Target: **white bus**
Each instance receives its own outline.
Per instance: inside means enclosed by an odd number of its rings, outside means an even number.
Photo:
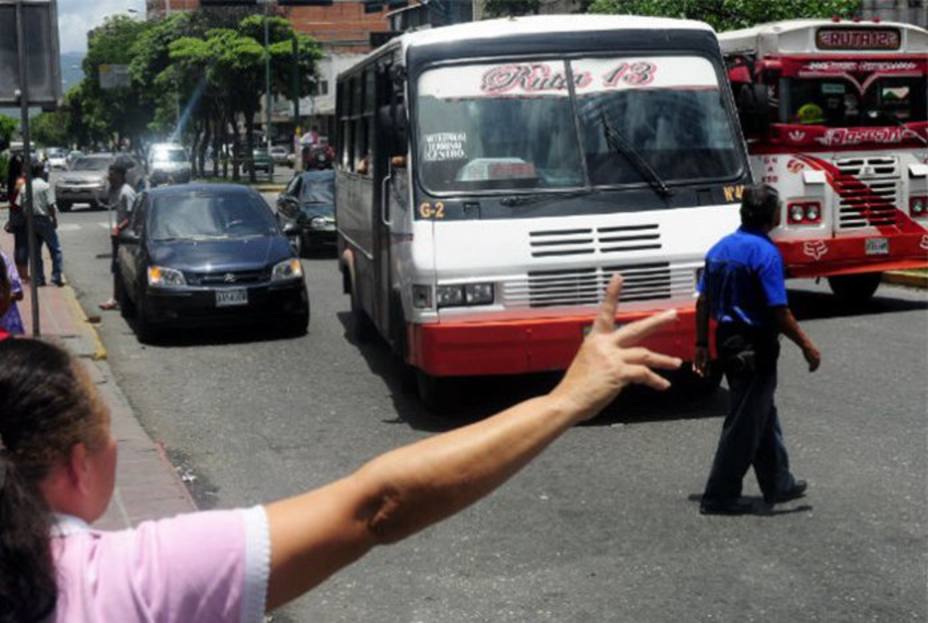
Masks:
[[[353,331],[360,340],[376,330],[417,374],[419,394],[427,404],[436,402],[446,377],[515,374],[566,368],[593,319],[607,281],[618,271],[625,279],[619,320],[626,321],[667,307],[679,308],[681,321],[648,341],[649,346],[691,360],[694,341],[694,287],[708,247],[739,224],[739,197],[751,174],[717,39],[710,27],[700,22],[636,17],[559,15],[477,22],[405,34],[389,42],[339,76],[337,90],[337,220],[340,269],[351,301]]]
[[[748,140],[751,162],[756,178],[777,188],[785,206],[780,227],[771,234],[783,254],[789,277],[827,277],[836,295],[856,304],[869,299],[879,285],[882,271],[928,267],[928,32],[911,24],[831,20],[793,20],[766,24],[719,35]]]

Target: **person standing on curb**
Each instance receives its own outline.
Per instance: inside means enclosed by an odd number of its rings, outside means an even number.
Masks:
[[[104,310],[113,310],[118,309],[118,302],[116,298],[116,279],[118,279],[118,239],[120,232],[128,226],[131,210],[136,197],[136,192],[126,180],[127,167],[122,163],[117,161],[109,167],[108,175],[110,188],[108,200],[110,208],[115,210],[115,219],[116,223],[111,232],[111,272],[113,276],[113,296],[98,306]]]
[[[765,184],[745,188],[740,210],[742,225],[736,232],[725,237],[709,250],[698,288],[697,315],[697,339],[694,366],[697,375],[706,376],[709,363],[708,338],[710,315],[717,323],[715,339],[718,357],[729,384],[731,404],[722,431],[700,508],[701,514],[746,514],[753,511],[753,505],[740,499],[743,477],[752,464],[765,501],[769,506],[803,496],[808,485],[791,474],[774,398],[777,381],[777,361],[779,354],[779,333],[783,334],[800,347],[811,372],[819,367],[822,355],[801,328],[788,307],[782,256],[767,234],[780,223],[780,200],[775,190]]]
[[[57,232],[57,213],[54,193],[47,181],[43,177],[44,165],[40,162],[35,162],[32,167],[33,225],[36,238],[36,273],[33,277],[33,286],[40,287],[45,285],[44,264],[41,249],[42,242],[48,247],[52,262],[52,271],[51,282],[60,287],[65,286],[62,274],[62,252]],[[20,194],[25,197],[25,188]]]
[[[25,173],[23,169],[23,160],[21,154],[15,154],[9,163],[8,180],[9,214],[7,222],[4,226],[5,231],[13,235],[14,239],[14,247],[13,256],[17,271],[23,282],[29,282],[29,267],[28,238],[22,198],[25,185]]]
[[[8,336],[13,335],[24,335],[25,329],[18,308],[17,302],[22,300],[24,296],[22,284],[15,265],[6,254],[0,249],[0,333],[4,333]]]

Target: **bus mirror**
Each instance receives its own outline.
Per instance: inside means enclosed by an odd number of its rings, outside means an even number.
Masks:
[[[406,156],[399,155],[397,156],[393,156],[390,160],[391,167],[395,169],[402,169],[406,167]]]

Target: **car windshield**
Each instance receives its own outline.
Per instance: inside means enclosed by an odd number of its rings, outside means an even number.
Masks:
[[[304,178],[301,195],[301,201],[304,203],[314,203],[334,205],[334,175],[315,179],[308,176]]]
[[[239,238],[276,234],[277,230],[273,215],[261,197],[251,192],[214,192],[192,191],[185,193],[173,193],[154,198],[151,214],[151,239],[157,241],[180,239],[187,240]]]
[[[109,166],[114,160],[110,158],[96,157],[83,157],[76,161],[72,168],[73,170],[100,171],[108,169]]]
[[[46,153],[47,153],[48,157],[53,158],[51,157],[58,158],[62,158],[66,156],[65,150],[60,148],[49,148]]]
[[[152,160],[158,162],[183,162],[187,160],[186,155],[183,149],[177,148],[173,149],[159,150],[154,153]]]
[[[433,69],[423,73],[418,82],[419,98],[417,102],[418,156],[424,185],[432,191],[472,191],[506,189],[555,189],[653,183],[642,174],[642,159],[664,182],[734,178],[742,171],[742,157],[713,64],[700,56],[587,58],[574,60],[484,64]],[[569,76],[573,79],[576,102],[570,102]],[[618,145],[633,146],[634,155]]]
[[[893,125],[898,123],[921,122],[928,120],[928,102],[926,96],[928,81],[925,77],[900,77],[884,76],[859,82],[855,77],[841,76],[814,78],[783,78],[779,86],[780,121],[784,123],[840,127]],[[865,87],[861,92],[861,83]]]

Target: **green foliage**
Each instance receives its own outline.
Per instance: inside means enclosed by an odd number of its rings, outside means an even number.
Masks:
[[[53,112],[43,112],[31,120],[30,127],[32,138],[38,143],[47,147],[56,146],[66,146],[70,144],[68,127],[69,117],[68,113],[64,111],[57,111]]]
[[[484,7],[484,15],[487,17],[499,17],[516,16],[532,14],[537,14],[540,8],[541,0],[486,0]]]
[[[0,144],[4,144],[9,143],[12,136],[19,126],[19,122],[15,119],[6,115],[0,114]]]
[[[719,32],[752,26],[759,23],[789,19],[839,16],[850,17],[858,10],[860,4],[858,0],[651,0],[594,0],[588,10],[593,13],[624,14],[685,18],[707,22]]]

